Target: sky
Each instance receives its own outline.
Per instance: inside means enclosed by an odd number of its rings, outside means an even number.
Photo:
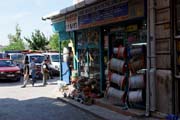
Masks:
[[[53,34],[52,28],[48,19],[48,21],[44,21],[41,19],[42,17],[55,11],[58,11],[62,9],[72,5],[73,4],[73,0],[1,0],[0,3],[0,45],[9,45],[8,34],[15,34],[15,28],[18,23],[22,31],[22,38],[27,37],[31,37],[31,33],[34,32],[35,29],[38,29],[45,34],[46,37],[48,37]]]

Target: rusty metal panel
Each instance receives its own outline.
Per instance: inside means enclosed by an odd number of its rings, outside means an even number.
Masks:
[[[164,9],[156,11],[156,23],[170,22],[170,9],[168,8],[169,9]]]
[[[156,8],[159,9],[165,8],[170,6],[170,0],[156,0]]]
[[[156,62],[157,68],[164,69],[170,69],[171,67],[171,61],[170,63],[171,59],[171,56],[170,55],[166,55],[162,54],[163,55],[157,55],[157,64]]]
[[[156,77],[157,83],[156,81],[157,95],[157,111],[164,113],[172,113],[172,74],[170,70],[157,70],[157,77],[156,75],[157,79]]]
[[[163,39],[161,40],[156,40],[156,51],[157,53],[161,53],[166,52],[164,53],[170,52],[170,39]]]
[[[156,39],[159,39],[170,38],[170,25],[168,22],[167,24],[157,25],[156,24],[156,29],[155,36],[156,34]]]

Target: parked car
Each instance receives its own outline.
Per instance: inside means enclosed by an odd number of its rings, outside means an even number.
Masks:
[[[23,71],[24,63],[23,62],[24,58],[24,54],[20,53],[8,53],[10,59],[13,60],[14,63],[18,66],[19,66],[19,68],[21,69],[21,73]]]
[[[29,66],[30,68],[30,64],[32,60],[32,58],[35,58],[36,70],[36,79],[42,79],[42,72],[41,71],[42,67],[40,66],[42,66],[42,62],[43,62],[45,58],[43,54],[39,53],[28,53],[30,54],[25,54],[24,60],[29,62]],[[30,78],[31,76],[31,67],[30,69]]]
[[[0,59],[0,79],[2,80],[6,80],[4,79],[8,80],[19,81],[21,78],[21,72],[19,67],[13,63],[13,61],[9,59]]]
[[[49,62],[49,67],[51,71],[52,74],[55,75],[59,75],[60,71],[60,57],[59,53],[44,53],[42,54],[46,56],[45,57]]]

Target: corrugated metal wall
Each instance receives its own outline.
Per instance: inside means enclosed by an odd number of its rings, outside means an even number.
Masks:
[[[155,27],[156,45],[156,53],[157,57],[156,61],[157,71],[157,81],[156,85],[157,89],[157,111],[165,113],[172,113],[172,78],[171,61],[171,57],[172,57],[170,53],[171,49],[171,32],[170,8],[170,0],[156,0],[156,20]]]

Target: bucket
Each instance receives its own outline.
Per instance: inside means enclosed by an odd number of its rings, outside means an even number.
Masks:
[[[142,89],[146,86],[145,85],[144,75],[137,75],[129,77],[129,88],[132,89]]]
[[[122,46],[117,47],[119,48],[114,48],[113,51],[113,53],[117,55],[118,58],[126,58],[127,54],[126,56],[126,48]]]
[[[125,76],[124,75],[120,75],[115,73],[112,73],[110,76],[110,80],[111,82],[116,84],[122,88],[123,88],[125,79]]]
[[[143,101],[142,94],[142,90],[137,90],[139,91],[130,91],[128,95],[128,99],[130,103],[135,103],[142,102]]]
[[[111,97],[118,98],[120,101],[123,97],[125,92],[124,91],[118,90],[112,87],[111,86],[108,90],[107,95],[107,97]]]
[[[113,58],[110,60],[110,69],[113,70],[117,72],[124,73],[125,71],[125,61],[119,59]]]

